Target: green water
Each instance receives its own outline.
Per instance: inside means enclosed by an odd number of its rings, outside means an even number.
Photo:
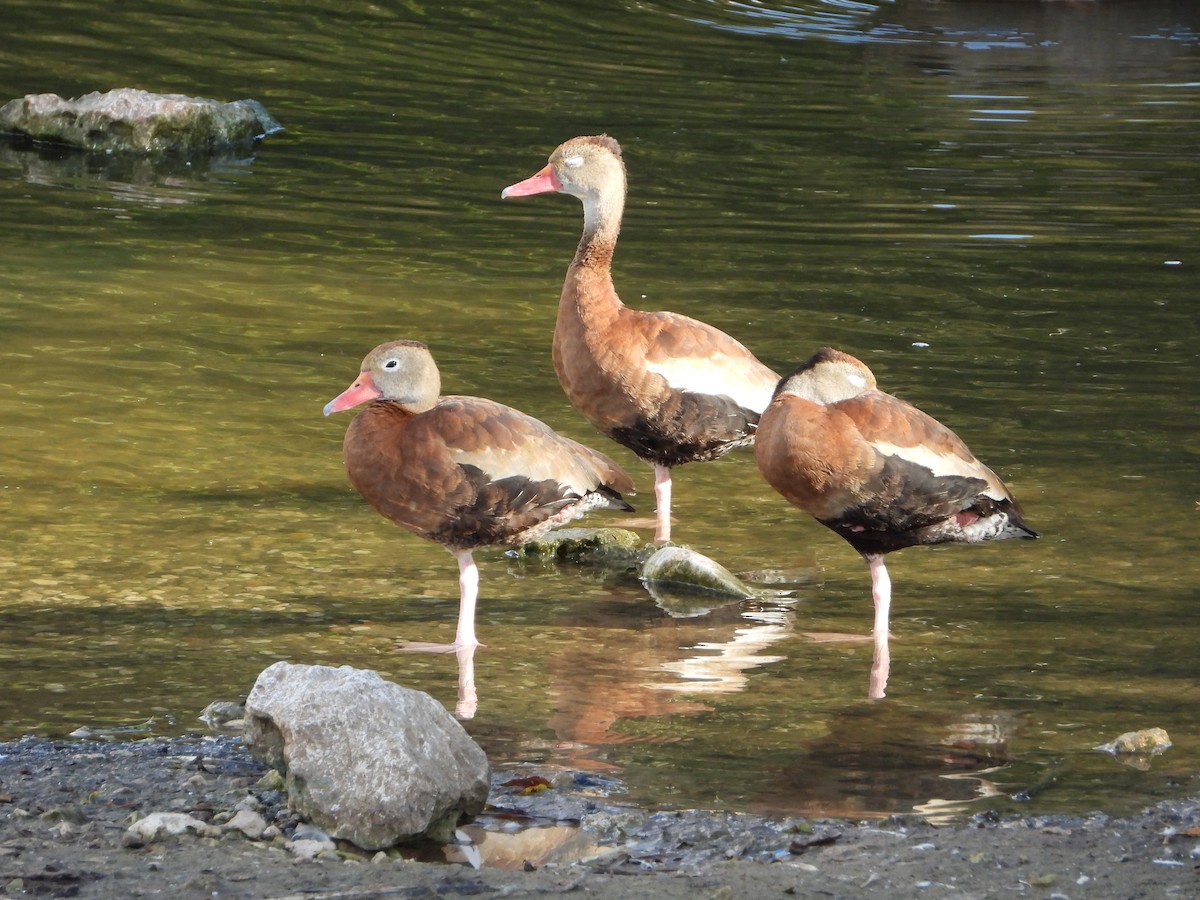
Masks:
[[[346,418],[320,416],[375,343],[404,336],[431,344],[449,392],[482,394],[514,405],[615,456],[639,481],[639,517],[653,511],[650,470],[593,432],[565,401],[548,361],[555,300],[581,225],[579,203],[563,196],[500,202],[500,189],[534,172],[561,139],[604,129],[623,142],[631,196],[616,260],[617,287],[630,305],[684,311],[730,331],[778,370],[831,343],[866,359],[883,385],[947,422],[1017,491],[1042,542],[895,554],[892,671],[886,702],[865,700],[870,644],[822,637],[867,634],[871,619],[868,572],[852,550],[769,491],[746,454],[677,471],[675,537],[732,568],[795,590],[789,599],[672,618],[633,580],[482,554],[478,716],[466,724],[496,761],[562,762],[619,776],[639,803],[814,813],[970,812],[1020,794],[1028,811],[1126,810],[1194,787],[1200,756],[1195,537],[1200,518],[1196,244],[1200,223],[1200,13],[1192,4],[802,3],[787,7],[702,2],[480,5],[134,2],[94,15],[89,4],[10,3],[0,43],[0,100],[46,90],[69,96],[121,86],[263,102],[287,129],[242,156],[163,167],[0,149],[0,517],[0,738],[157,722],[155,734],[190,731],[207,702],[241,696],[273,660],[369,667],[454,704],[454,659],[394,652],[399,638],[450,639],[458,588],[451,556],[383,521],[348,489],[339,459]],[[1123,731],[1163,726],[1176,745],[1142,772],[1090,751]]]

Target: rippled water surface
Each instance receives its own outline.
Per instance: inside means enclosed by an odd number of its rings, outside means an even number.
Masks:
[[[241,155],[161,164],[0,147],[0,512],[0,738],[154,723],[159,735],[191,730],[209,700],[239,697],[273,660],[369,667],[454,704],[454,658],[395,652],[399,638],[450,640],[458,598],[454,562],[443,550],[386,524],[350,491],[340,465],[345,417],[323,419],[320,407],[354,378],[361,355],[385,338],[416,337],[433,347],[447,392],[483,394],[519,407],[618,458],[637,478],[639,518],[653,511],[650,470],[594,432],[566,403],[548,360],[556,297],[581,224],[578,202],[558,196],[500,203],[499,190],[537,170],[555,144],[574,134],[608,131],[623,143],[631,191],[615,269],[628,304],[687,312],[733,333],[779,371],[828,343],[862,356],[884,386],[947,422],[1016,490],[1043,541],[976,548],[915,549],[893,556],[892,674],[886,701],[866,701],[871,609],[867,569],[847,546],[769,491],[746,454],[676,472],[676,539],[791,595],[687,616],[620,574],[528,563],[483,551],[477,716],[465,724],[497,761],[559,762],[617,775],[637,802],[783,812],[868,814],[916,809],[954,815],[1012,802],[1034,811],[1128,810],[1176,791],[1194,791],[1200,752],[1196,559],[1200,466],[1197,235],[1200,230],[1200,13],[1192,3],[800,2],[790,5],[703,2],[483,5],[133,2],[107,8],[14,2],[0,37],[0,100],[46,90],[69,96],[121,86],[263,102],[287,129]],[[1128,729],[1163,726],[1176,744],[1143,771],[1090,750]]]

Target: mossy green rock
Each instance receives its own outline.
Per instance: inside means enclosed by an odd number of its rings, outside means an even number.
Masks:
[[[649,585],[658,584],[669,585],[676,590],[685,590],[737,599],[747,599],[756,596],[750,588],[727,569],[708,557],[688,548],[676,546],[667,546],[658,550],[644,564],[639,577]]]
[[[634,532],[626,529],[612,528],[563,528],[549,532],[539,539],[525,543],[515,551],[518,556],[548,561],[562,561],[606,565],[624,565],[644,559],[653,550]]]
[[[1172,744],[1167,732],[1163,728],[1156,727],[1134,732],[1129,732],[1121,735],[1113,741],[1093,748],[1096,750],[1116,755],[1130,754],[1156,755],[1170,748]]]
[[[0,107],[0,132],[33,141],[67,145],[98,152],[147,154],[207,151],[245,143],[283,128],[256,100],[240,100],[228,103],[176,94],[157,94],[134,89],[118,89],[104,93],[96,92],[69,100],[52,93],[32,94],[13,100]]]

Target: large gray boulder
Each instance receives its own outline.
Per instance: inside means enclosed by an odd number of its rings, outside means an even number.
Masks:
[[[449,841],[460,816],[479,813],[488,797],[490,772],[485,753],[441,704],[425,693],[401,687],[371,671],[278,662],[261,672],[245,704],[246,741],[252,755],[284,773],[290,807],[331,835],[368,850],[381,849],[422,836]]]
[[[92,151],[111,152],[153,153],[210,151],[249,142],[283,128],[258,101],[246,99],[228,103],[176,94],[157,94],[125,87],[104,93],[96,92],[69,100],[52,93],[32,94],[10,101],[0,108],[0,132],[34,141],[69,145]]]

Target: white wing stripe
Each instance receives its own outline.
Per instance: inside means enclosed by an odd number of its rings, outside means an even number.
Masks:
[[[673,389],[693,393],[729,397],[741,407],[760,413],[770,404],[775,384],[755,386],[736,379],[730,380],[719,361],[699,358],[677,358],[658,362],[646,361],[646,371],[662,376]]]

